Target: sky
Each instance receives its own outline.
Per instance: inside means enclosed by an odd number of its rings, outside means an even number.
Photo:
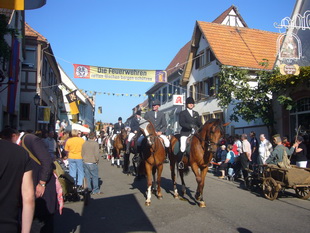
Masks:
[[[95,92],[104,92],[112,94],[100,94],[95,96],[96,112],[94,120],[98,121],[115,123],[120,116],[124,121],[131,116],[133,108],[147,99],[145,92],[152,87],[154,83],[87,79],[73,79],[73,64],[80,64],[105,67],[150,70],[157,70],[166,69],[169,64],[181,48],[191,39],[196,21],[211,22],[232,5],[236,6],[249,28],[275,32],[280,32],[274,26],[275,21],[279,23],[284,17],[290,17],[295,4],[295,0],[212,0],[116,0],[112,1],[104,0],[47,0],[47,4],[41,8],[26,11],[26,22],[35,30],[44,36],[51,45],[56,60],[79,89],[85,90],[88,94]],[[102,114],[98,114],[97,108],[102,105]],[[124,94],[132,94],[141,95],[141,97],[128,96]],[[113,95],[112,93],[125,95]]]

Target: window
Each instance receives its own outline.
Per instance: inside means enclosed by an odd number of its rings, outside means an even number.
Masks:
[[[207,48],[206,51],[206,64],[207,64],[215,60],[215,57],[213,53],[210,48]]]
[[[169,83],[168,92],[168,101],[171,101],[172,100],[173,90],[173,85]]]
[[[26,54],[24,62],[22,63],[22,67],[26,69],[35,69],[36,67],[36,49],[31,47],[27,47],[29,48],[26,48]]]
[[[163,104],[167,102],[167,87],[164,87],[162,91],[162,102]]]
[[[49,74],[48,83],[49,86],[53,85],[54,75],[53,70],[50,68]]]
[[[174,92],[172,93],[177,94],[181,94],[179,84],[179,79],[177,82],[176,80],[173,84]]]
[[[44,58],[43,65],[43,76],[45,80],[47,79],[47,75],[48,65],[47,60],[48,59]]]
[[[205,66],[206,66],[207,62],[207,58],[206,55],[205,50],[204,50],[200,52],[197,56],[195,60],[196,61],[195,66],[196,69],[199,69]]]
[[[29,114],[30,116],[30,104],[28,103],[20,103],[20,120],[28,120],[30,119]]]
[[[192,84],[189,89],[189,96],[191,97],[195,97],[193,96],[194,94],[194,87]]]
[[[209,78],[203,81],[203,87],[202,91],[203,95],[202,98],[206,98],[213,95],[214,94],[213,85],[213,78],[211,78],[213,77]]]

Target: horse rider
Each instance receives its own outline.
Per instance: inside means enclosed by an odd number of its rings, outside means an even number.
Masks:
[[[111,122],[107,128],[107,131],[106,131],[108,135],[108,136],[112,136],[113,134],[113,125]]]
[[[166,135],[164,135],[164,134],[167,129],[167,122],[165,116],[163,112],[159,111],[160,103],[160,101],[156,99],[152,103],[152,111],[147,112],[144,116],[144,120],[148,120],[154,125],[157,136],[158,136],[163,139],[166,151],[166,153],[168,152],[170,144],[170,142]]]
[[[122,117],[119,117],[118,120],[118,122],[114,124],[114,129],[112,139],[112,146],[114,143],[114,141],[117,134],[121,133],[121,130],[125,128],[125,126],[122,122]]]
[[[193,109],[195,105],[194,99],[192,97],[188,97],[186,100],[186,109],[180,112],[179,117],[179,124],[182,128],[181,127],[180,138],[180,150],[177,156],[179,169],[184,169],[184,164],[182,160],[186,150],[186,143],[189,136],[194,134],[196,130],[202,126],[201,120],[199,115],[198,112],[194,111]]]
[[[135,113],[135,117],[132,120],[130,124],[130,127],[131,131],[128,136],[128,141],[126,145],[126,154],[129,154],[130,152],[130,146],[131,142],[134,137],[140,130],[141,111],[139,110]]]

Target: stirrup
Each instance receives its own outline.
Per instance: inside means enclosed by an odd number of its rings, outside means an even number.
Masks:
[[[184,165],[183,161],[180,161],[178,164],[178,168],[182,170],[183,168],[184,170]]]

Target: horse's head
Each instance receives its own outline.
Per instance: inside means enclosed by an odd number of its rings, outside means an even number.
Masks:
[[[140,128],[143,134],[146,138],[149,145],[152,146],[154,143],[154,136],[156,136],[156,133],[154,125],[149,121],[144,119],[141,119],[140,122]]]
[[[126,129],[122,129],[120,135],[121,139],[124,140],[127,138],[128,132]]]
[[[218,143],[221,137],[223,137],[224,133],[224,128],[222,127],[226,126],[226,124],[222,124],[220,120],[218,119],[211,119],[204,124],[200,132],[201,135],[205,140],[208,150],[209,151],[213,153],[214,153],[217,151]]]

